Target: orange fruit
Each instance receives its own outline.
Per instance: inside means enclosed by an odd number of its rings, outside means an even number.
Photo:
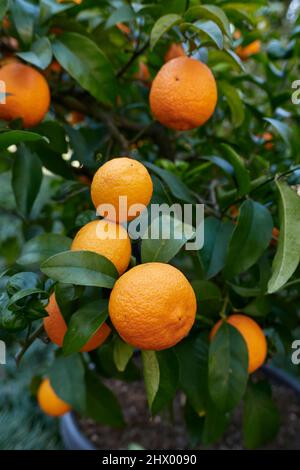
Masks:
[[[11,121],[10,120],[22,118],[24,127],[31,127],[40,123],[47,113],[50,103],[50,92],[48,84],[42,74],[32,67],[19,63],[11,63],[0,68],[0,81],[4,81],[6,92],[6,103],[0,105],[0,119]]]
[[[151,77],[148,66],[144,62],[140,62],[138,72],[134,74],[134,78],[143,82],[149,82],[151,79]]]
[[[126,24],[122,23],[117,23],[116,26],[118,29],[126,35],[130,35],[131,34],[131,30]]]
[[[40,408],[48,415],[56,417],[56,416],[60,416],[70,411],[71,409],[70,405],[65,402],[57,396],[50,383],[49,379],[44,379],[41,383],[38,390],[37,394],[37,398]]]
[[[272,150],[274,146],[273,139],[273,135],[269,132],[264,132],[262,136],[265,142],[264,147],[267,150]]]
[[[94,205],[97,210],[99,215],[104,216],[110,220],[122,222],[134,219],[141,211],[143,207],[131,207],[136,204],[148,205],[152,197],[153,187],[152,181],[148,171],[145,166],[136,160],[125,157],[118,157],[107,162],[98,169],[94,176],[91,187],[91,197]],[[113,213],[103,206],[99,206],[108,204],[110,208],[116,211]],[[122,211],[123,206],[122,201],[127,202],[127,210]]]
[[[239,57],[244,61],[245,61],[251,56],[259,53],[261,49],[261,44],[260,40],[256,40],[245,46],[239,46],[236,48],[236,52]]]
[[[153,81],[150,94],[150,104],[151,110],[155,118],[164,125],[175,130],[187,130],[195,128],[204,124],[212,115],[215,109],[217,101],[217,86],[213,74],[207,66],[199,61],[188,57],[178,57],[167,62],[160,70]]]
[[[67,326],[56,301],[55,294],[52,294],[50,297],[48,306],[46,308],[48,315],[43,321],[45,330],[50,340],[54,343],[62,348],[64,337],[67,331]],[[107,324],[105,322],[100,328],[91,338],[80,351],[84,352],[88,352],[99,347],[107,338],[111,331]]]
[[[88,250],[99,254],[109,259],[113,263],[120,274],[123,274],[127,268],[129,264],[131,256],[131,243],[127,231],[122,226],[106,220],[95,220],[90,222],[81,228],[76,235],[71,246],[71,250]]]
[[[82,113],[77,111],[71,111],[66,117],[66,119],[69,124],[74,125],[78,124],[84,121],[85,117],[86,116]]]
[[[233,34],[233,38],[236,40],[240,39],[242,35],[241,31],[237,29],[238,30],[235,30]]]
[[[248,351],[248,372],[252,373],[260,367],[265,361],[267,354],[267,342],[263,331],[261,327],[251,318],[247,316],[240,314],[233,314],[226,319],[226,321],[237,329],[243,337],[246,343]],[[211,340],[215,335],[224,320],[220,319],[215,325],[212,330],[210,336]]]
[[[139,265],[131,269],[118,279],[111,293],[109,303],[109,312],[112,323],[123,340],[135,347],[145,350],[161,350],[172,347],[180,341],[188,334],[194,323],[197,305],[193,289],[184,275],[176,268],[168,264],[152,262]]]
[[[164,57],[164,61],[165,63],[175,58],[183,56],[186,56],[185,52],[181,44],[172,43],[166,53]]]
[[[276,227],[274,227],[272,231],[272,238],[270,244],[272,246],[277,246],[278,241],[280,233],[279,229]]]

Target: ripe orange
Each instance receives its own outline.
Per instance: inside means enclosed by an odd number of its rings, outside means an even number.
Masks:
[[[146,350],[161,350],[172,347],[180,341],[188,334],[194,323],[197,305],[194,291],[185,276],[177,269],[169,264],[159,263],[146,263],[134,267],[118,279],[110,295],[109,306],[110,317],[118,333],[125,341],[133,346]]]
[[[138,72],[135,73],[134,76],[135,79],[144,82],[148,83],[151,79],[151,77],[148,66],[144,62],[140,62]]]
[[[74,125],[78,124],[84,121],[85,117],[86,116],[82,113],[77,111],[71,111],[66,117],[66,119],[69,124]]]
[[[278,241],[280,234],[280,232],[278,228],[276,227],[274,227],[272,231],[272,238],[270,244],[272,246],[277,246]]]
[[[157,120],[166,126],[178,130],[187,130],[195,128],[204,124],[212,115],[215,109],[217,101],[217,86],[213,74],[207,66],[199,61],[188,57],[178,57],[164,64],[156,76],[153,82],[150,94],[150,105],[152,113]]]
[[[265,142],[264,147],[267,150],[272,150],[274,146],[273,139],[273,135],[269,132],[264,132],[262,136]]]
[[[260,40],[256,40],[245,46],[238,46],[236,49],[236,54],[244,61],[246,61],[251,56],[259,53],[261,49],[261,44]]]
[[[49,379],[44,379],[40,385],[37,394],[37,399],[40,407],[47,415],[54,416],[60,416],[70,411],[71,409],[70,405],[65,402],[57,396],[50,383]]]
[[[267,344],[265,336],[263,331],[261,327],[251,318],[247,316],[240,314],[233,314],[226,319],[226,321],[237,329],[243,337],[246,343],[248,351],[248,372],[251,373],[258,369],[265,361],[267,353]],[[223,320],[219,320],[215,325],[212,330],[210,335],[210,339],[212,339],[218,330],[221,325]]]
[[[185,52],[181,44],[172,43],[166,53],[164,57],[164,61],[165,63],[175,58],[183,56],[186,56]]]
[[[126,157],[118,157],[107,162],[97,170],[94,176],[91,187],[91,198],[96,209],[98,209],[98,214],[105,217],[110,220],[122,222],[134,219],[141,211],[142,207],[132,207],[130,212],[130,207],[136,204],[148,205],[152,197],[153,187],[152,181],[148,171],[144,165],[137,161]],[[128,210],[122,213],[122,201],[119,197],[123,197],[127,205]],[[99,207],[106,204],[109,205],[115,210],[115,214],[110,212],[104,206]]]
[[[48,307],[47,305],[46,310],[49,316],[45,317],[43,321],[45,330],[50,340],[54,343],[62,348],[64,337],[67,331],[67,326],[65,321],[61,313],[58,305],[56,301],[55,294],[52,294],[50,297]],[[105,322],[101,327],[91,338],[80,351],[84,352],[88,352],[99,347],[107,338],[110,334],[111,330]]]
[[[85,225],[79,230],[74,239],[71,248],[73,250],[86,250],[95,252],[109,259],[115,266],[120,274],[123,274],[127,268],[129,264],[131,256],[131,243],[127,231],[122,226],[106,220],[94,220]]]
[[[42,121],[48,110],[50,103],[50,92],[48,84],[42,74],[32,67],[19,63],[11,63],[0,68],[0,81],[5,82],[6,94],[6,103],[0,105],[0,119],[9,121],[18,118],[22,118],[24,127],[31,127],[37,125]]]
[[[122,23],[117,23],[116,26],[119,30],[120,31],[124,33],[126,35],[130,35],[131,33],[131,29],[126,24]]]

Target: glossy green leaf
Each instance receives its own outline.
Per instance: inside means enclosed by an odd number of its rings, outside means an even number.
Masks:
[[[291,129],[287,124],[276,119],[270,118],[265,118],[264,120],[271,124],[282,138],[288,146],[290,146],[292,137],[292,133]]]
[[[208,381],[210,397],[219,410],[223,411],[228,411],[237,406],[245,393],[248,377],[248,353],[246,344],[239,331],[228,323],[224,322],[220,327],[211,342],[209,350],[209,364]]]
[[[58,396],[73,407],[76,411],[81,412],[85,409],[86,396],[85,377],[85,372],[82,360],[80,354],[74,354],[74,355],[67,357],[60,356],[56,357],[49,371],[49,377],[51,385]]]
[[[156,414],[172,400],[175,394],[177,388],[179,376],[179,368],[177,358],[173,350],[169,349],[168,350],[155,352],[156,351],[142,351],[143,368],[145,384],[147,395],[148,403],[152,414]]]
[[[113,392],[100,381],[98,375],[91,371],[86,371],[86,405],[83,415],[92,419],[98,423],[109,426],[116,427],[124,427],[124,421],[121,408],[119,403]]]
[[[54,40],[53,45],[53,51],[56,58],[62,66],[80,85],[99,101],[109,105],[113,103],[116,95],[116,81],[113,69],[111,64],[104,54],[94,42],[90,39],[77,33],[64,33]]]
[[[205,411],[208,397],[208,389],[207,385],[208,375],[208,340],[207,333],[201,333],[190,336],[176,346],[176,353],[179,364],[179,378],[180,386],[186,395],[189,402],[198,415]]]
[[[28,241],[23,245],[21,255],[17,261],[19,265],[26,266],[36,264],[38,264],[44,261],[48,258],[60,252],[69,250],[72,240],[69,238],[59,234],[51,233],[44,233]]]
[[[246,194],[250,191],[250,182],[251,182],[249,173],[241,156],[237,154],[233,148],[226,144],[221,144],[220,147],[223,155],[229,162],[234,168],[236,184],[238,189],[238,196],[242,196]]]
[[[192,281],[192,286],[195,292],[197,300],[197,310],[198,314],[202,316],[207,317],[211,315],[216,315],[221,311],[222,296],[221,292],[218,286],[210,281],[202,280],[198,280],[196,281]]]
[[[179,251],[185,244],[189,240],[195,236],[195,232],[192,226],[183,223],[178,219],[165,215],[161,215],[152,221],[151,225],[142,237],[142,244],[141,248],[142,262],[169,262]]]
[[[230,239],[234,228],[233,222],[223,222],[214,217],[209,217],[205,219],[204,226],[204,246],[198,253],[205,272],[206,279],[210,279],[220,272],[224,267]]]
[[[231,278],[238,274],[247,270],[257,262],[269,245],[272,236],[273,222],[270,212],[262,205],[248,198],[241,206],[238,220],[230,241],[228,253],[226,259],[224,273],[227,278]]]
[[[162,169],[155,165],[149,162],[143,162],[146,167],[152,172],[156,174],[167,186],[174,197],[185,202],[191,203],[195,202],[194,199],[186,185],[174,174],[166,170]]]
[[[226,35],[231,36],[230,28],[230,24],[228,19],[226,15],[222,9],[214,5],[206,4],[207,5],[192,6],[185,14],[184,19],[189,22],[200,19],[207,19],[216,22],[221,29]]]
[[[280,415],[276,405],[272,399],[271,392],[271,388],[268,382],[264,381],[256,383],[250,383],[245,396],[243,422],[243,435],[245,446],[250,449],[254,449],[263,445],[271,441],[276,437],[280,424]]]
[[[18,34],[22,42],[27,45],[31,43],[33,36],[35,19],[38,14],[38,7],[32,3],[27,0],[11,0],[10,9],[12,15],[12,19],[15,26]]]
[[[134,347],[133,347],[127,343],[125,343],[118,335],[114,340],[113,352],[114,362],[117,368],[120,372],[124,372],[128,363],[132,356],[134,352]]]
[[[150,47],[153,49],[162,36],[174,26],[178,24],[182,21],[182,17],[180,15],[174,14],[169,14],[159,18],[153,27],[150,36]]]
[[[127,22],[135,18],[135,15],[133,10],[131,6],[127,4],[125,4],[120,7],[116,8],[109,17],[106,23],[106,28],[110,28],[118,23]]]
[[[231,85],[227,82],[223,81],[218,81],[218,86],[221,94],[225,96],[227,102],[230,109],[232,122],[234,127],[238,127],[241,126],[244,120],[245,116],[244,104],[236,88]]]
[[[42,172],[42,167],[39,158],[33,153],[31,153],[29,149],[22,145],[15,155],[12,172],[12,185],[18,210],[25,217],[29,216],[32,208],[40,189],[43,177]]]
[[[223,35],[221,30],[218,25],[214,22],[209,20],[210,21],[198,21],[194,23],[184,23],[181,27],[186,27],[194,32],[199,33],[199,37],[203,40],[212,40],[216,44],[219,49],[223,49]]]
[[[58,3],[57,0],[40,0],[40,12],[39,19],[42,24],[49,20],[52,17],[67,10],[76,6],[76,4],[72,2],[73,3]]]
[[[101,327],[108,317],[108,302],[105,300],[98,300],[87,304],[80,308],[74,313],[73,313],[69,322],[67,331],[64,337],[63,346],[63,351],[65,355],[68,355],[80,351],[83,347]]]
[[[17,56],[24,60],[24,61],[34,65],[39,68],[43,70],[47,68],[51,62],[52,58],[52,51],[51,44],[48,38],[44,37],[34,42],[31,47],[31,51],[21,52],[17,53]]]
[[[118,275],[117,271],[113,263],[106,258],[93,252],[85,251],[66,251],[52,256],[42,263],[41,267],[41,271],[48,276],[57,281],[78,285],[94,286],[101,287],[112,288]]]
[[[296,270],[300,260],[300,239],[299,235],[300,231],[300,198],[294,190],[282,179],[277,179],[276,183],[280,196],[280,232],[277,250],[272,267],[272,275],[268,285],[268,292],[271,293],[275,292],[285,284]]]
[[[13,130],[1,133],[0,134],[0,149],[6,149],[10,146],[12,145],[16,145],[22,142],[31,142],[43,140],[47,141],[47,139],[41,135],[35,132],[26,131],[18,130]]]

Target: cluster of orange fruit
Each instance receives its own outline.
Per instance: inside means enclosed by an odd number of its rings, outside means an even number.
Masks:
[[[105,219],[92,221],[81,228],[74,238],[71,249],[92,251],[106,257],[114,264],[120,275],[113,288],[109,300],[109,314],[111,322],[122,339],[134,347],[144,350],[153,350],[158,351],[172,347],[182,340],[189,332],[194,324],[197,307],[196,297],[191,285],[185,276],[176,268],[168,264],[154,262],[138,265],[125,272],[129,265],[131,257],[131,244],[126,229],[119,223],[131,220],[135,216],[116,217],[112,220],[107,220],[107,214],[100,209],[100,213]],[[146,168],[140,163],[127,157],[119,157],[108,161],[96,173],[91,184],[91,197],[96,209],[107,204],[114,206],[118,215],[120,196],[127,197],[129,207],[135,204],[148,205],[151,199],[153,187],[151,178]],[[249,373],[251,373],[264,363],[267,352],[267,344],[263,331],[253,319],[241,314],[235,314],[228,317],[227,321],[239,330],[247,345],[249,356]],[[67,326],[55,298],[55,294],[52,294],[47,308],[48,316],[44,320],[44,326],[50,340],[61,347],[67,330]],[[38,394],[39,405],[47,413],[55,416],[69,411],[69,406],[56,396],[47,378],[41,384]],[[111,329],[105,322],[81,350],[88,352],[100,346],[110,334]],[[216,333],[221,324],[221,319],[211,331],[211,340]]]

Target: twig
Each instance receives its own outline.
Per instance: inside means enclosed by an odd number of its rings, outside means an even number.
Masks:
[[[15,357],[16,365],[19,366],[21,360],[25,353],[37,338],[43,333],[44,329],[43,324],[37,328],[26,340],[24,344],[20,350],[16,355]]]
[[[124,73],[128,70],[133,63],[140,55],[144,53],[147,48],[149,47],[150,42],[149,40],[140,48],[135,50],[131,57],[126,64],[125,63],[117,73],[116,76],[118,78],[122,77]]]

